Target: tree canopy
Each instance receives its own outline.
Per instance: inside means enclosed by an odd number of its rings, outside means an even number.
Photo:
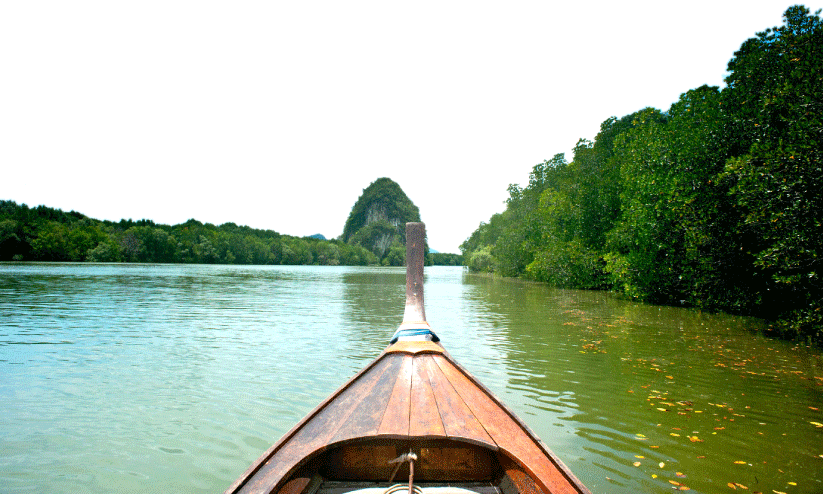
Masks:
[[[337,240],[327,241],[310,237],[302,238],[283,235],[271,230],[261,230],[229,223],[217,226],[192,219],[174,226],[157,224],[150,220],[112,222],[96,220],[74,211],[66,213],[61,210],[42,206],[32,208],[5,200],[0,202],[0,261],[69,261],[114,262],[254,264],[364,265],[377,264],[378,258],[366,249]]]
[[[768,29],[743,43],[729,63],[725,89],[703,86],[686,92],[665,112],[648,107],[625,117],[606,119],[594,141],[580,140],[569,163],[562,154],[533,167],[528,187],[510,186],[506,210],[485,222],[460,246],[469,268],[544,281],[560,287],[613,289],[639,300],[753,315],[771,319],[783,335],[823,341],[822,285],[823,209],[823,22],[802,5],[787,8],[781,26]]]

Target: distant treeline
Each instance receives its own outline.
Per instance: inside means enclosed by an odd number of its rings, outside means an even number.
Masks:
[[[431,265],[456,266],[463,266],[463,256],[458,254],[442,253],[431,253],[431,251],[428,255],[428,259]]]
[[[803,6],[793,6],[785,12],[783,25],[758,34],[744,43],[729,63],[725,89],[705,86],[685,92],[665,113],[649,107],[620,119],[606,119],[594,141],[579,140],[571,163],[561,154],[533,168],[527,188],[510,185],[507,209],[484,223],[461,246],[469,268],[546,282],[560,287],[614,290],[644,301],[747,314],[770,319],[784,336],[823,341],[823,282],[823,22]]]
[[[234,264],[282,265],[378,265],[381,261],[369,250],[340,241],[282,235],[272,230],[260,230],[228,223],[217,226],[192,219],[184,223],[172,226],[154,223],[150,220],[123,220],[116,222],[95,220],[75,211],[68,212],[44,206],[32,207],[3,199],[0,203],[0,261],[69,261],[114,262]]]

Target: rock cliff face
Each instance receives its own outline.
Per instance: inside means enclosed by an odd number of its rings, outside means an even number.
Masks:
[[[405,244],[405,223],[420,221],[419,210],[406,195],[397,183],[388,178],[379,178],[365,189],[355,204],[347,220],[343,233],[343,241],[369,249],[383,261],[398,247],[402,248]],[[397,260],[393,259],[388,264],[396,264]]]

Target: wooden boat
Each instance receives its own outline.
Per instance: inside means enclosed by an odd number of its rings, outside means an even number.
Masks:
[[[392,494],[397,491],[419,494],[485,494],[590,493],[587,489],[544,444],[538,437],[487,389],[452,359],[440,344],[426,321],[423,303],[423,263],[425,228],[422,223],[408,223],[407,228],[407,281],[404,320],[383,353],[318,406],[268,450],[228,489],[226,493],[325,494]],[[395,479],[402,479],[403,484],[394,484]]]

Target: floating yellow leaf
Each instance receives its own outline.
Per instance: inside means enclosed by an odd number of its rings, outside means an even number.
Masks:
[[[645,459],[645,457],[641,455],[635,455],[635,457],[641,459]]]
[[[814,425],[819,428],[823,427],[823,423],[816,422],[812,421],[811,424]]]
[[[704,442],[697,436],[687,436],[690,441],[693,442]]]
[[[680,434],[674,433],[670,433],[671,436],[676,437],[680,437]]]
[[[676,472],[676,476],[680,478],[684,478],[687,476],[681,472]]]
[[[748,463],[745,461],[741,461],[740,460],[733,462],[736,464],[744,464]]]
[[[639,461],[633,463],[633,466],[638,467],[641,465],[641,462]]]
[[[786,494],[785,492],[773,490],[774,493],[777,494]]]
[[[657,475],[656,474],[652,474],[651,476],[653,479],[657,478]]]
[[[748,490],[748,487],[742,484],[735,482],[734,485],[741,489]]]
[[[734,490],[737,490],[736,486],[732,483],[727,483],[727,486]]]
[[[682,485],[679,488],[680,491],[687,491],[691,489],[686,486]]]
[[[788,485],[796,486],[798,485],[794,482],[788,482],[787,481]]]
[[[665,463],[664,462],[660,462],[659,465],[660,468],[664,468],[665,467]]]
[[[678,486],[683,485],[678,482],[673,480],[669,480],[669,484],[670,483],[673,485]]]

